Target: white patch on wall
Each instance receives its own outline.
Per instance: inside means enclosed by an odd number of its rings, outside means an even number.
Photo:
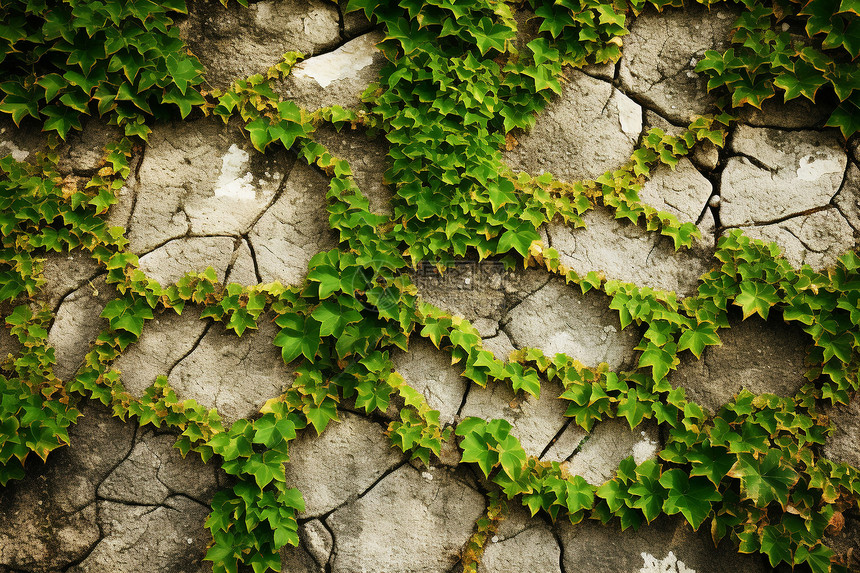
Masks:
[[[642,129],[642,111],[639,105],[625,95],[616,90],[613,90],[613,97],[616,101],[617,110],[620,124],[623,133],[630,136],[638,136]]]
[[[328,87],[333,82],[353,77],[361,70],[373,63],[373,57],[376,50],[374,39],[371,34],[366,34],[348,42],[339,48],[329,53],[314,57],[302,62],[295,67],[292,72],[294,76],[311,78],[324,88]]]
[[[214,192],[216,197],[228,197],[243,200],[256,200],[256,189],[253,184],[253,175],[245,170],[249,159],[249,154],[233,143],[223,157],[220,175],[216,182]]]
[[[664,559],[660,560],[656,559],[653,555],[644,552],[640,553],[645,563],[638,573],[696,573],[694,569],[689,568],[670,551]]]
[[[645,432],[641,432],[642,440],[635,443],[632,449],[632,454],[637,465],[640,464],[656,455],[658,444],[648,438]]]
[[[799,179],[806,181],[814,181],[827,174],[841,172],[842,168],[838,160],[829,158],[817,158],[813,155],[807,155],[800,159],[800,166],[797,170],[797,175]]]
[[[23,162],[30,154],[30,152],[26,150],[23,150],[18,147],[11,141],[7,141],[5,142],[0,142],[0,148],[4,148],[4,147],[8,150],[8,154],[12,156],[15,161],[19,162]]]

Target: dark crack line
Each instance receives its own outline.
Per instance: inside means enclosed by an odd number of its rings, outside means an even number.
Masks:
[[[286,170],[276,191],[273,195],[271,199],[267,204],[247,226],[241,234],[243,237],[247,236],[260,220],[272,207],[281,197],[285,191],[286,185],[298,159],[291,155],[287,155],[293,159]]]
[[[375,481],[357,495],[348,497],[349,498],[328,511],[317,516],[305,518],[301,523],[305,523],[314,519],[317,519],[324,523],[332,514],[350,503],[361,499],[389,475],[395,471],[408,464],[408,460],[404,460],[382,473]]]
[[[538,287],[521,298],[522,299],[511,306],[508,306],[508,297],[513,295],[506,294],[505,299],[505,309],[504,316],[499,321],[499,330],[506,333],[513,344],[514,340],[506,329],[507,326],[511,321],[510,315],[514,310],[528,299],[547,286],[553,278],[553,274],[547,273],[546,280]],[[552,236],[547,228],[547,236],[550,237]]]
[[[178,492],[171,490],[171,494],[166,497],[164,501],[161,505],[171,510],[176,511],[181,511],[173,507],[168,506],[167,503],[170,500],[174,498],[183,498],[195,503],[196,503],[209,510],[213,509],[212,508],[211,503],[207,503],[192,496],[188,494],[182,492]]]
[[[102,502],[106,502],[113,503],[130,507],[140,507],[157,508],[162,506],[164,502],[158,503],[149,503],[137,502],[116,498],[100,496],[97,495],[97,500]],[[167,497],[163,500],[166,501]]]
[[[782,231],[783,230],[792,236],[808,251],[814,253],[821,253],[826,252],[827,248],[822,250],[814,248],[805,241],[798,236],[795,232],[790,229],[786,227],[781,227]]]
[[[559,568],[562,573],[566,573],[564,565],[564,545],[557,530],[557,527],[552,527],[550,529],[556,542],[559,549]]]
[[[132,204],[126,224],[126,236],[131,233],[132,225],[137,206],[140,188],[140,171],[148,148],[148,144],[143,146],[140,157],[135,166],[133,172],[133,185],[128,188],[133,193]]]
[[[185,234],[177,236],[170,237],[158,243],[144,252],[134,253],[140,258],[146,256],[170,243],[170,242],[186,238],[189,236],[186,231]]]
[[[835,208],[832,204],[827,204],[822,206],[811,208],[804,211],[794,213],[771,220],[767,221],[758,221],[737,225],[726,226],[724,229],[740,228],[745,228],[774,225],[788,220],[803,216],[807,216],[822,211],[829,210]]]
[[[503,323],[500,322],[500,331],[504,333],[509,339],[512,345],[516,349],[521,349],[525,347],[510,333],[508,329],[508,325],[510,321],[507,322]]]
[[[851,220],[846,213],[842,210],[837,203],[834,207],[848,224],[855,232],[860,232],[860,228],[857,227]]]
[[[847,189],[846,185],[848,178],[848,174],[852,166],[851,162],[847,160],[846,166],[843,172],[842,180],[837,188],[837,190],[830,199],[830,203],[836,206],[835,202],[836,198],[843,190]]]
[[[673,121],[665,116],[663,111],[647,100],[639,94],[634,93],[627,90],[618,81],[619,85],[613,87],[621,93],[626,96],[642,108],[644,113],[645,110],[650,111],[674,127],[680,129],[686,129],[687,125],[682,125]],[[643,120],[643,129],[646,124]]]
[[[76,288],[71,289],[60,297],[58,302],[53,309],[51,322],[48,328],[49,332],[53,325],[60,308],[69,296],[87,286],[88,284],[102,276],[108,274],[100,268],[99,268],[95,275],[85,280],[85,282]],[[109,287],[112,285],[106,285]]]
[[[132,171],[132,184],[128,186],[128,190],[132,193],[132,204],[125,224],[126,236],[130,233],[132,221],[133,221],[138,201],[140,182],[140,171],[149,145],[144,145],[139,157],[136,162]],[[128,182],[129,178],[125,180]]]
[[[737,157],[744,158],[757,168],[768,172],[772,175],[776,175],[780,169],[778,167],[774,168],[770,167],[760,160],[750,155],[740,152],[736,150],[733,150],[733,155],[730,157]]]
[[[329,552],[328,558],[324,564],[317,561],[315,555],[310,556],[323,568],[326,573],[331,573],[331,569],[332,570],[335,545],[335,536],[334,532],[324,520],[318,520],[322,526],[328,533],[332,540],[332,546]]]
[[[566,431],[573,421],[573,418],[568,418],[560,429],[556,433],[553,438],[549,441],[540,454],[539,453],[538,459],[543,460],[544,457]]]
[[[259,267],[257,260],[256,251],[250,238],[248,235],[242,235],[245,241],[248,246],[252,260],[255,275],[259,284],[263,284],[263,280],[260,272]]]
[[[97,547],[106,537],[102,527],[99,512],[98,505],[96,502],[96,525],[99,531],[99,536],[84,552],[81,556],[65,565],[61,570],[64,573],[74,567],[78,566],[88,558],[94,552]]]
[[[337,9],[338,16],[338,20],[339,36],[342,42],[347,42],[348,40],[345,34],[345,15],[341,7],[341,3],[338,1],[334,1],[335,5]]]
[[[177,360],[173,364],[168,371],[167,376],[169,378],[173,371],[180,363],[197,349],[208,332],[214,323],[212,321],[208,321],[205,326],[204,329],[195,342],[192,347],[182,356]]]
[[[134,431],[130,443],[129,449],[122,458],[111,467],[109,471],[105,472],[103,477],[94,485],[94,490],[98,499],[98,490],[106,479],[123,463],[129,458],[136,444],[139,430],[139,426],[137,422],[133,422]]]
[[[460,420],[461,414],[465,406],[472,387],[473,382],[469,381],[471,382],[467,385],[465,389],[462,397],[461,402],[456,412],[455,416],[455,420]]]
[[[753,129],[768,129],[785,132],[808,132],[813,131],[821,133],[828,133],[837,128],[829,128],[820,126],[820,123],[812,126],[796,127],[787,127],[769,124],[760,123],[762,124],[741,124]]]
[[[335,560],[336,556],[338,552],[338,539],[333,530],[326,522],[326,519],[320,518],[319,520],[332,537],[332,548],[331,548],[328,561],[325,567],[325,573],[331,573],[333,569],[333,564]]]

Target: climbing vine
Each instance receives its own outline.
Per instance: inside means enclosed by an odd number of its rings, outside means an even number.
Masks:
[[[626,164],[591,181],[570,182],[511,171],[501,159],[514,131],[529,128],[554,95],[561,92],[564,67],[617,61],[629,19],[650,4],[659,9],[680,3],[638,0],[416,1],[350,0],[348,10],[360,10],[387,33],[379,46],[388,60],[377,81],[364,92],[358,112],[334,106],[311,112],[278,97],[268,82],[286,76],[303,56],[292,52],[265,73],[238,80],[226,91],[201,91],[202,65],[184,47],[171,18],[186,11],[184,2],[112,1],[10,2],[0,5],[0,65],[4,71],[0,109],[18,123],[30,116],[52,134],[50,146],[32,164],[0,159],[0,297],[6,324],[21,347],[0,364],[0,486],[23,476],[30,451],[43,459],[67,442],[81,396],[98,399],[120,416],[176,430],[178,450],[216,460],[237,482],[215,496],[206,526],[214,539],[207,556],[216,571],[237,571],[240,563],[259,571],[280,570],[280,547],[298,544],[296,513],[305,509],[300,493],[285,482],[290,443],[300,430],[321,433],[338,418],[338,404],[347,399],[366,412],[386,411],[394,396],[405,405],[387,428],[392,444],[428,466],[446,441],[457,438],[462,463],[473,464],[498,489],[463,553],[464,570],[473,570],[509,502],[575,523],[587,517],[637,528],[664,514],[680,514],[697,530],[709,520],[713,540],[729,537],[743,553],[763,552],[772,564],[803,565],[816,572],[845,570],[847,563],[824,544],[824,532],[838,514],[859,507],[860,472],[819,456],[828,428],[822,405],[846,403],[857,390],[860,258],[846,253],[831,270],[792,269],[775,247],[731,231],[717,245],[714,268],[702,277],[696,295],[679,300],[675,294],[606,279],[597,271],[581,276],[561,263],[558,253],[540,242],[539,227],[554,220],[584,227],[583,214],[597,207],[673,240],[675,250],[690,248],[700,233],[695,226],[640,202],[638,192],[657,165],[673,167],[702,140],[723,146],[731,114],[696,118],[679,136],[651,129]],[[303,284],[222,285],[211,268],[164,287],[141,271],[120,227],[109,227],[104,218],[130,170],[129,158],[154,121],[177,116],[239,117],[250,141],[258,151],[283,147],[331,177],[325,203],[339,246],[312,257]],[[623,327],[641,327],[637,367],[628,373],[581,365],[574,357],[524,347],[502,362],[484,347],[471,324],[419,299],[408,270],[426,261],[442,269],[456,255],[543,268],[584,292],[595,288],[608,295]],[[558,463],[528,457],[506,421],[468,418],[452,429],[395,370],[389,354],[420,335],[448,353],[466,378],[479,385],[502,384],[536,397],[546,382],[560,382],[567,416],[588,432],[601,420],[622,416],[633,429],[647,419],[661,424],[669,437],[656,460],[622,460],[612,479],[596,488]],[[287,392],[267,402],[257,417],[224,427],[217,412],[178,397],[161,376],[139,397],[129,394],[112,362],[141,337],[157,309],[181,314],[189,304],[241,337],[267,313],[280,330],[273,341],[296,376]],[[738,51],[709,52],[696,69],[710,75],[709,88],[729,91],[732,105],[759,104],[780,88],[786,100],[830,86],[840,101],[828,122],[848,137],[856,131],[856,5],[814,1],[802,6],[788,0],[769,7],[744,1],[733,39]],[[700,359],[705,346],[718,345],[732,308],[767,319],[772,313],[799,324],[810,339],[808,383],[793,397],[739,394],[717,412],[707,412],[668,380],[685,351]],[[34,301],[42,285],[44,253],[84,250],[106,271],[106,283],[118,294],[101,312],[108,322],[71,381],[53,375],[54,355],[46,340],[52,314]],[[346,161],[334,157],[313,136],[321,124],[382,133],[390,145],[387,179],[395,190],[392,216],[373,214]],[[124,128],[124,137],[107,147],[102,168],[88,180],[63,178],[56,168],[59,142],[94,112]],[[528,8],[538,23],[538,36],[520,44],[514,11]],[[811,47],[772,26],[782,21],[804,24]]]

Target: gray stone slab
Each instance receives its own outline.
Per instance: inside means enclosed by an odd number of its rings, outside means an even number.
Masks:
[[[659,166],[642,186],[638,194],[641,201],[659,210],[673,214],[682,222],[697,222],[713,190],[712,184],[697,170],[689,159],[681,158],[674,170],[664,165]]]
[[[561,573],[560,562],[560,548],[550,528],[545,525],[541,525],[528,528],[514,536],[501,541],[490,541],[485,547],[484,553],[478,568],[478,573],[510,573],[523,571],[539,571],[545,573]]]
[[[332,573],[350,573],[358,571],[397,571],[403,573],[447,573],[458,560],[460,551],[470,536],[475,522],[484,511],[485,501],[483,496],[458,480],[445,470],[438,469],[422,473],[408,465],[403,465],[383,479],[365,495],[335,512],[325,520],[333,533],[337,549],[332,565]],[[385,519],[379,520],[381,514]]]
[[[741,555],[725,540],[716,549],[705,526],[696,534],[680,516],[671,517],[661,516],[647,526],[643,526],[636,531],[629,529],[623,532],[617,524],[612,523],[607,526],[591,520],[586,520],[574,526],[562,519],[557,527],[563,550],[563,563],[565,571],[587,571],[595,573],[639,572],[647,573],[763,573],[770,570],[757,555]]]
[[[248,235],[256,257],[258,271],[264,283],[279,281],[287,285],[299,284],[306,275],[308,262],[318,252],[332,248],[337,245],[337,235],[329,227],[325,196],[328,189],[328,181],[313,169],[303,164],[296,164],[285,184],[282,193],[270,208],[261,216]]]
[[[156,434],[150,429],[142,432],[131,452],[104,480],[99,486],[97,492],[99,498],[120,503],[143,505],[161,505],[166,503],[171,495],[180,494],[204,502],[210,502],[218,488],[217,467],[213,464],[204,464],[199,456],[193,455],[183,458],[174,446],[176,436],[169,434]]]
[[[238,235],[246,233],[273,201],[294,161],[293,157],[285,152],[274,152],[263,155],[255,151],[236,124],[225,125],[216,117],[196,121],[167,124],[154,128],[137,174],[138,180],[134,187],[136,199],[129,226],[130,249],[137,253],[144,253],[170,239],[187,235]]]
[[[516,350],[508,335],[504,331],[499,330],[497,335],[482,339],[482,343],[485,350],[492,352],[495,358],[500,361],[507,362],[511,353]]]
[[[62,570],[86,556],[89,550],[101,537],[96,504],[96,488],[115,465],[121,462],[131,449],[135,427],[112,416],[110,410],[98,403],[85,401],[78,407],[83,415],[69,430],[70,446],[52,452],[45,465],[28,463],[28,474],[23,480],[11,482],[0,490],[0,554],[0,569],[7,567],[14,570],[49,571]]]
[[[660,449],[660,445],[657,425],[653,423],[643,423],[632,431],[626,419],[608,419],[597,424],[578,450],[570,459],[568,470],[571,475],[580,475],[590,484],[598,486],[612,478],[620,462],[631,455],[637,464],[655,458]]]
[[[704,56],[706,50],[721,50],[727,47],[737,10],[718,5],[707,7],[692,5],[680,9],[666,8],[660,13],[648,6],[630,25],[630,34],[623,38],[624,44],[619,73],[622,89],[657,109],[663,116],[680,125],[687,125],[694,116],[714,111],[715,97],[706,94],[707,76],[693,72],[696,65]]]
[[[269,316],[263,315],[258,321],[258,330],[247,330],[242,337],[237,337],[232,331],[226,332],[221,324],[213,325],[190,354],[184,357],[170,372],[168,382],[181,399],[193,398],[208,408],[216,408],[226,425],[255,414],[268,399],[279,396],[292,382],[291,370],[282,362],[280,349],[271,343],[278,330]]]
[[[100,332],[108,327],[108,320],[100,318],[101,313],[107,304],[118,296],[114,287],[105,283],[105,276],[101,275],[65,297],[59,307],[48,333],[48,343],[54,348],[56,361],[54,368],[55,375],[63,380],[71,379],[82,364],[85,356]]]
[[[574,69],[570,74],[570,81],[563,85],[563,92],[540,115],[529,133],[517,137],[519,145],[503,155],[512,168],[537,175],[548,171],[561,180],[570,181],[595,178],[609,170],[618,169],[629,160],[642,129],[642,111],[638,104],[613,87],[611,83],[594,78]]]
[[[670,374],[670,381],[675,386],[684,386],[688,398],[714,413],[744,387],[754,394],[771,393],[785,396],[794,394],[806,381],[804,375],[807,369],[804,363],[807,347],[811,341],[796,325],[789,325],[774,317],[766,321],[754,315],[742,322],[733,319],[731,328],[718,332],[723,345],[706,347],[700,361],[685,351],[681,356],[681,362],[676,372]]]
[[[178,362],[194,349],[206,329],[207,321],[200,320],[200,308],[188,305],[180,316],[171,310],[155,313],[153,320],[145,322],[144,328],[138,341],[128,347],[124,353],[113,363],[112,367],[120,372],[123,385],[132,395],[139,396],[161,375],[167,376]]]
[[[785,257],[793,267],[798,268],[806,264],[817,270],[835,265],[838,258],[856,245],[854,230],[836,208],[829,208],[806,215],[800,215],[777,223],[744,228],[745,234],[752,238],[777,243],[782,249]]]
[[[767,127],[791,129],[814,128],[819,128],[823,127],[830,114],[828,106],[812,104],[806,97],[802,96],[787,102],[783,102],[783,92],[777,89],[777,95],[766,100],[762,104],[760,109],[747,105],[737,109],[739,121],[744,124],[756,127]]]
[[[346,42],[335,50],[305,60],[296,65],[289,76],[273,85],[275,91],[285,99],[291,100],[301,107],[310,110],[336,105],[349,109],[361,107],[361,95],[371,83],[378,80],[379,73],[386,61],[382,53],[376,46],[385,36],[381,31],[373,31]]]
[[[202,573],[206,567],[202,560],[211,537],[203,525],[211,508],[182,496],[171,496],[162,506],[130,505],[105,501],[98,502],[100,525],[104,536],[81,563],[69,569],[70,573],[93,573],[107,571],[123,571],[127,573],[147,573],[152,571],[155,562],[161,569],[181,573]]]
[[[325,573],[325,568],[320,566],[302,545],[294,546],[288,544],[281,548],[281,570],[286,572],[295,573]]]
[[[557,398],[563,391],[559,384],[542,382],[539,400],[523,392],[515,394],[507,383],[490,383],[485,389],[473,384],[470,389],[460,415],[461,419],[473,416],[487,420],[505,419],[512,425],[511,434],[518,438],[527,455],[540,456],[556,435],[564,426],[567,420],[564,416],[566,404]]]
[[[838,133],[805,131],[789,132],[765,128],[754,128],[741,125],[737,128],[731,141],[730,151],[746,157],[730,157],[721,175],[721,191],[720,218],[723,225],[728,227],[755,224],[768,223],[815,208],[827,205],[839,190],[847,164],[847,158]]]
[[[595,366],[604,361],[614,370],[633,363],[634,347],[639,343],[639,334],[632,326],[622,331],[616,312],[608,307],[609,301],[605,294],[594,291],[590,291],[584,295],[575,287],[566,284],[560,279],[553,279],[512,310],[504,320],[505,330],[517,348],[534,347],[542,349],[545,354],[551,356],[557,353],[564,353],[588,366]]]
[[[231,237],[216,236],[218,237],[183,237],[171,240],[143,256],[139,260],[141,271],[165,288],[178,281],[189,272],[204,272],[209,266],[214,269],[219,282],[224,282],[228,268],[233,258],[236,240]]]
[[[49,252],[41,256],[45,258],[43,275],[47,281],[41,290],[36,294],[35,299],[47,303],[50,308],[55,309],[62,299],[95,279],[101,271],[99,264],[91,257],[89,251],[78,249],[71,252]]]
[[[403,376],[408,385],[422,394],[430,407],[440,412],[440,424],[445,425],[453,422],[462,402],[462,399],[467,387],[467,380],[462,377],[462,365],[451,365],[451,355],[436,348],[430,341],[415,337],[410,342],[408,352],[396,351],[392,354],[392,361],[397,372]]]
[[[340,41],[338,7],[333,3],[320,0],[268,0],[252,3],[247,7],[231,3],[224,6],[216,2],[198,1],[189,4],[189,17],[180,24],[181,35],[193,53],[198,56],[205,69],[205,75],[211,86],[223,89],[228,88],[233,81],[259,73],[264,74],[268,68],[280,62],[283,54],[289,51],[298,51],[308,55],[317,54],[335,47]]]
[[[551,223],[547,228],[552,246],[559,252],[561,262],[582,275],[592,271],[603,271],[607,279],[614,279],[654,288],[676,292],[680,297],[696,294],[699,277],[710,269],[712,262],[709,249],[699,248],[676,251],[672,240],[633,224],[626,220],[614,219],[607,209],[600,208],[589,212],[583,218],[587,228],[574,229],[562,223]],[[702,230],[704,239],[708,240],[708,230]]]
[[[285,466],[287,482],[302,491],[305,501],[305,510],[301,517],[319,517],[361,494],[385,473],[404,461],[401,451],[391,445],[390,439],[384,435],[383,427],[360,416],[346,412],[338,412],[339,422],[331,422],[319,437],[311,427],[304,431],[290,445],[290,462]]]

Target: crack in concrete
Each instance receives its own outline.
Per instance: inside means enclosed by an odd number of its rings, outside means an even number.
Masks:
[[[75,288],[72,288],[60,297],[58,302],[53,309],[51,320],[48,327],[49,332],[53,324],[59,310],[62,305],[70,295],[80,290],[93,281],[107,274],[100,266],[95,275],[87,279],[79,286]],[[106,288],[114,288],[113,285],[106,285]]]
[[[769,166],[759,159],[753,156],[749,155],[733,150],[733,154],[729,157],[739,157],[745,159],[758,169],[766,171],[770,173],[772,177],[779,173],[779,167],[771,167]]]
[[[559,568],[562,573],[566,573],[564,565],[564,545],[558,532],[558,526],[557,526],[549,528],[550,529],[559,549]]]
[[[623,85],[615,86],[615,89],[630,99],[642,108],[643,112],[643,131],[645,131],[646,124],[644,120],[644,114],[646,110],[658,116],[672,126],[681,129],[686,129],[688,125],[683,125],[676,123],[665,117],[664,112],[651,101],[643,97],[642,95],[626,90]]]
[[[746,228],[774,225],[792,219],[803,216],[807,216],[819,212],[836,208],[830,204],[826,204],[826,205],[815,207],[802,211],[793,213],[768,221],[755,221],[751,223],[747,223],[723,227],[723,229]]]
[[[214,323],[212,321],[208,321],[204,328],[203,332],[200,334],[190,350],[189,350],[181,357],[177,360],[173,364],[168,371],[167,376],[169,378],[173,371],[180,363],[197,349],[208,332]]]
[[[254,273],[259,284],[264,283],[260,272],[258,263],[256,255],[256,251],[248,235],[246,234],[242,236],[249,249],[254,269]]]
[[[96,548],[106,537],[104,530],[101,523],[100,514],[98,490],[103,482],[125,461],[128,459],[134,448],[139,427],[136,422],[133,422],[134,428],[134,433],[130,441],[129,448],[121,460],[120,460],[110,468],[98,482],[93,484],[94,488],[94,500],[77,511],[79,512],[94,504],[95,516],[95,524],[99,531],[98,538],[85,550],[83,554],[76,559],[71,561],[60,570],[64,573],[84,562],[93,552]]]
[[[456,412],[455,416],[455,420],[460,420],[462,411],[466,405],[467,401],[473,382],[470,381],[470,383],[466,385],[460,404]]]
[[[404,460],[384,472],[370,485],[358,494],[347,499],[330,510],[315,517],[309,517],[302,521],[302,523],[316,519],[317,519],[324,523],[336,511],[357,500],[361,499],[389,475],[400,468],[409,463],[408,460]],[[334,548],[332,553],[334,554]]]
[[[814,248],[805,241],[793,231],[789,228],[784,226],[780,226],[780,230],[781,229],[786,232],[792,236],[800,242],[806,250],[812,252],[817,253],[821,253],[826,252],[827,248],[822,249],[818,249]]]
[[[567,419],[561,428],[558,430],[554,436],[547,444],[541,452],[538,457],[538,459],[542,460],[552,447],[561,437],[571,424],[573,422],[573,418],[567,418]]]
[[[545,281],[539,286],[527,294],[521,297],[519,301],[511,305],[509,303],[510,298],[512,298],[516,295],[506,293],[505,298],[505,310],[503,315],[499,321],[499,330],[505,333],[510,338],[512,343],[514,342],[506,328],[511,320],[510,315],[516,308],[522,304],[529,298],[534,295],[549,284],[553,277],[552,274],[547,273]],[[549,229],[548,228],[547,233],[548,239],[550,236]]]
[[[148,146],[148,144],[142,147],[140,156],[133,170],[133,184],[129,188],[129,190],[132,194],[132,204],[126,223],[125,228],[126,232],[124,236],[127,238],[131,231],[131,224],[134,219],[139,196],[140,176],[139,176],[141,167],[145,157]],[[126,182],[129,181],[127,177]]]
[[[286,185],[298,159],[292,156],[292,162],[286,170],[279,184],[278,188],[270,200],[266,205],[257,215],[245,228],[240,234],[243,237],[247,236],[258,222],[271,208],[276,202],[283,195]]]

